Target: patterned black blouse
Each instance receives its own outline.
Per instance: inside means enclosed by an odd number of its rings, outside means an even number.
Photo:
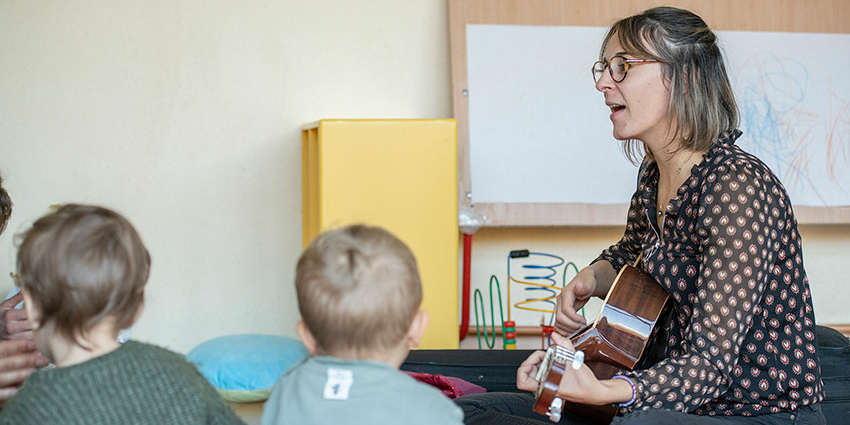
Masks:
[[[625,264],[632,264],[642,251],[642,268],[666,288],[674,302],[673,317],[669,325],[665,360],[646,370],[627,373],[638,384],[638,400],[627,410],[660,408],[706,415],[729,414],[746,416],[790,410],[822,400],[823,392],[816,349],[814,316],[809,285],[803,265],[800,235],[786,191],[773,173],[757,158],[733,144],[742,132],[735,130],[712,146],[667,206],[663,226],[659,229],[656,214],[656,195],[659,173],[655,163],[647,167],[631,200],[625,234],[620,241],[603,252],[597,260],[605,259],[618,270]]]

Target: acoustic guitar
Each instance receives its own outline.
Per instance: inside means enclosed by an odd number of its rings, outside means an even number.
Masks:
[[[558,356],[557,349],[548,351],[538,372],[538,389],[535,402],[534,411],[548,416],[554,421],[560,420],[561,410],[566,410],[574,415],[594,423],[609,424],[619,410],[617,404],[601,405],[586,405],[569,402],[557,397],[555,393],[571,359],[579,352],[584,353],[584,362],[600,380],[609,379],[621,370],[633,370],[637,365],[650,366],[660,359],[654,359],[647,348],[655,345],[654,341],[662,327],[655,325],[665,322],[670,306],[668,294],[649,274],[627,264],[620,271],[612,285],[596,320],[590,325],[576,332],[570,338],[577,352],[573,354],[561,346],[562,354]]]

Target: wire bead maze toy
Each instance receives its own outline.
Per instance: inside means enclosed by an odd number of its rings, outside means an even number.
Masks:
[[[556,298],[566,284],[566,278],[570,267],[577,275],[578,269],[574,262],[566,262],[562,257],[552,254],[537,252],[531,252],[527,250],[516,250],[510,252],[507,263],[508,279],[507,297],[509,306],[511,304],[512,286],[511,281],[523,286],[520,296],[521,300],[513,304],[514,308],[530,311],[541,312],[541,348],[547,348],[551,343],[551,335],[554,331],[553,324],[557,305]],[[520,258],[539,258],[534,262],[522,264],[521,269],[529,271],[521,279],[515,278],[511,273],[511,260]],[[555,278],[557,274],[556,268],[564,266],[560,287]],[[511,320],[511,312],[509,308],[508,320]],[[546,259],[555,261],[545,262]],[[548,314],[548,321],[545,319]]]
[[[474,307],[479,350],[481,346],[481,328],[483,322],[485,342],[488,348],[494,349],[496,339],[494,297],[493,285],[497,286],[495,294],[498,298],[503,345],[503,349],[516,349],[516,324],[511,315],[512,308],[543,313],[541,319],[541,344],[544,349],[551,343],[557,296],[566,284],[566,278],[570,268],[577,274],[577,266],[572,262],[565,262],[563,258],[552,254],[522,250],[515,250],[510,252],[507,258],[507,296],[508,316],[505,320],[499,281],[495,275],[491,276],[489,284],[490,314],[490,332],[488,332],[483,297],[479,288],[474,291]],[[529,272],[519,280],[511,275],[511,260],[526,258],[535,261],[522,264],[521,269]],[[511,282],[524,286],[518,301],[511,305]],[[560,287],[556,280],[557,268],[564,266]],[[481,306],[480,322],[479,320],[479,302]],[[549,316],[547,323],[545,315]]]

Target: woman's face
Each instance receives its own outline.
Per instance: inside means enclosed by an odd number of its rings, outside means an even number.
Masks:
[[[671,138],[671,133],[674,128],[668,109],[670,91],[663,80],[660,62],[631,64],[623,81],[614,82],[607,68],[596,83],[596,89],[604,95],[605,104],[610,108],[614,138],[621,140],[632,139],[641,140],[655,150],[668,144]],[[609,41],[602,60],[609,60],[614,56],[622,56],[628,59],[643,59],[625,53],[615,34]]]

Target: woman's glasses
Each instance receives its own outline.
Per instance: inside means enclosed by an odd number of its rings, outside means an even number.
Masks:
[[[592,71],[594,82],[598,82],[606,68],[608,69],[613,81],[618,83],[624,80],[630,67],[633,65],[656,62],[662,62],[655,59],[628,59],[621,56],[613,56],[610,61],[597,61],[593,64]]]

